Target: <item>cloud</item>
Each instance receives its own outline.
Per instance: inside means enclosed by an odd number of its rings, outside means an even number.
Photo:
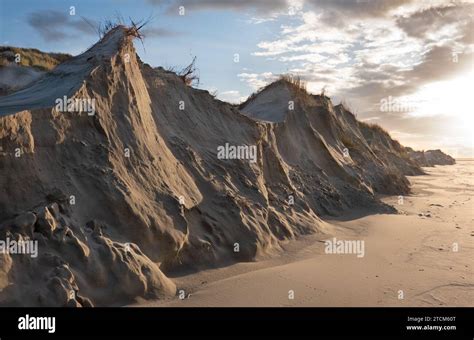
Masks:
[[[319,20],[331,26],[338,27],[346,25],[348,21],[370,18],[384,17],[392,10],[396,9],[403,5],[408,4],[416,0],[240,0],[238,1],[232,0],[148,0],[149,4],[164,8],[168,14],[178,14],[179,9],[182,5],[186,11],[221,10],[244,12],[253,12],[257,15],[250,18],[249,22],[255,24],[259,24],[271,21],[275,21],[279,16],[293,16],[305,7],[320,13]]]
[[[204,0],[148,0],[148,2],[154,5],[165,7],[168,13],[178,13],[178,8],[183,5],[186,10],[192,10],[196,11],[205,10],[230,10],[237,11],[252,10],[261,13],[265,13],[288,9],[291,0],[274,0],[270,1],[266,0]]]
[[[363,107],[370,111],[378,107],[378,103],[382,97],[407,95],[417,91],[419,87],[433,81],[437,81],[460,74],[470,66],[473,49],[466,44],[468,30],[465,25],[472,22],[467,15],[469,11],[461,5],[457,8],[442,3],[439,7],[439,14],[431,7],[430,13],[439,17],[427,21],[418,32],[418,24],[408,24],[410,17],[428,16],[427,11],[411,6],[412,13],[405,14],[403,18],[395,14],[386,15],[398,6],[410,3],[409,1],[354,1],[309,1],[320,9],[329,10],[340,9],[355,16],[361,15],[384,16],[370,21],[363,21],[336,27],[321,20],[325,13],[314,11],[304,12],[300,18],[300,23],[284,26],[276,40],[259,42],[253,56],[275,58],[288,66],[289,71],[298,74],[308,82],[308,88],[318,90],[324,86],[328,86],[329,93],[336,96],[353,97]],[[459,53],[458,62],[453,62],[453,52]],[[367,10],[360,14],[361,8]]]
[[[77,18],[61,11],[53,10],[46,10],[44,11],[30,13],[27,18],[28,24],[36,30],[42,37],[45,41],[54,41],[74,38],[81,34],[94,35],[98,34],[95,27],[99,27],[99,23],[90,19]],[[142,30],[145,37],[152,38],[168,38],[180,36],[182,33],[163,28],[146,26]]]
[[[462,3],[456,4],[452,4],[426,8],[406,16],[399,17],[396,22],[399,27],[401,28],[410,36],[429,39],[435,35],[439,35],[442,30],[448,35],[454,31],[461,33],[462,36],[470,35],[472,38],[473,24],[472,14],[474,9],[474,4]],[[471,16],[466,14],[471,12]]]
[[[410,69],[403,71],[396,67],[387,67],[376,65],[363,64],[361,68],[355,72],[354,76],[360,79],[360,85],[355,87],[342,90],[347,95],[364,102],[368,111],[378,111],[378,104],[382,98],[390,96],[395,97],[400,97],[410,95],[416,92],[423,86],[427,84],[453,78],[469,69],[472,65],[473,53],[468,53],[458,56],[458,62],[454,62],[452,48],[448,46],[433,46],[429,51],[425,53],[421,62]]]
[[[240,80],[246,82],[248,86],[253,90],[255,91],[267,85],[278,78],[279,77],[271,72],[265,72],[263,73],[241,73],[237,75]]]
[[[44,10],[28,14],[27,23],[39,33],[45,41],[55,41],[73,38],[79,34],[97,34],[93,27],[97,26],[96,22],[91,22],[91,25],[83,20],[67,14],[65,12],[54,10]]]
[[[154,27],[145,27],[142,31],[143,35],[147,38],[171,38],[180,36],[183,34],[180,32],[172,31],[164,28]]]
[[[356,17],[364,17],[383,16],[393,9],[405,4],[411,3],[414,0],[355,0],[351,1],[345,0],[306,0],[307,3],[313,6],[317,9],[328,11],[336,11]]]
[[[329,27],[324,24],[319,20],[321,16],[313,12],[301,13],[300,19],[302,23],[295,26],[283,26],[279,38],[271,41],[262,41],[257,46],[260,50],[253,53],[256,56],[278,56],[286,54],[323,54],[334,55],[342,53],[352,46],[351,40],[354,40],[355,36],[349,31],[345,31],[339,28]]]
[[[459,122],[466,118],[464,107],[469,107],[468,96],[461,91],[468,86],[460,81],[473,66],[474,36],[472,17],[473,4],[435,0],[429,2],[401,1],[386,1],[306,0],[306,6],[290,21],[282,21],[281,28],[273,38],[258,42],[253,56],[281,62],[289,72],[298,75],[307,82],[307,89],[316,94],[324,87],[335,101],[342,100],[355,109],[361,119],[375,120],[388,129],[398,131],[398,136],[411,143],[415,141],[414,134],[419,133],[415,145],[429,145],[429,141],[442,132],[452,140],[455,136],[473,134],[469,132],[460,132]],[[401,112],[381,112],[381,99],[390,97],[404,101],[413,101],[410,110]],[[269,82],[265,76],[270,70],[260,70],[261,73],[242,74],[238,76],[254,89]],[[415,116],[423,113],[430,113],[429,123]],[[436,97],[442,97],[442,105],[436,105]],[[452,131],[446,132],[446,126],[451,126]],[[463,95],[453,95],[460,91]]]
[[[327,13],[339,13],[357,17],[359,18],[363,17],[382,16],[391,10],[405,4],[412,2],[414,0],[315,0],[216,0],[148,0],[148,2],[154,5],[166,7],[174,12],[173,8],[177,9],[180,5],[188,9],[197,10],[235,10],[239,11],[246,10],[254,10],[261,13],[275,12],[285,10],[296,10],[305,4],[313,7],[313,9],[325,11]]]
[[[305,3],[313,10],[321,14],[319,20],[325,23],[326,25],[336,27],[341,27],[345,26],[349,23],[363,19],[383,18],[387,16],[391,11],[410,3],[414,0],[306,0]]]
[[[30,14],[27,20],[29,25],[36,29],[39,34],[46,40],[59,40],[67,38],[68,36],[61,28],[67,25],[68,20],[67,16],[63,13],[55,10],[49,11],[43,11]]]
[[[231,90],[229,91],[225,91],[221,93],[218,93],[217,97],[221,100],[226,102],[235,104],[239,104],[245,101],[246,97],[242,95],[239,91],[235,90]]]
[[[449,40],[465,44],[470,44],[474,43],[474,26],[473,22],[474,4],[470,3],[451,3],[448,5],[442,5],[435,7],[431,7],[417,11],[413,13],[398,18],[396,22],[399,27],[405,31],[407,35],[428,41],[434,41]]]

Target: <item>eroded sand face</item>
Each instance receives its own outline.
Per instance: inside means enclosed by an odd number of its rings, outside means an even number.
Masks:
[[[166,299],[181,294],[172,279],[183,273],[227,266],[237,262],[251,262],[286,251],[285,263],[293,262],[289,249],[310,241],[290,242],[311,234],[320,241],[337,234],[334,226],[323,221],[324,216],[344,216],[345,212],[363,208],[372,213],[395,213],[396,209],[378,199],[380,194],[403,195],[411,192],[406,176],[423,174],[419,164],[411,158],[407,149],[380,127],[359,122],[354,115],[341,105],[334,106],[328,97],[313,95],[284,79],[269,85],[242,106],[248,116],[232,105],[217,100],[206,91],[191,88],[176,74],[142,63],[133,46],[135,30],[118,25],[85,52],[64,62],[24,89],[0,98],[0,183],[0,240],[37,242],[35,257],[25,256],[15,251],[0,255],[0,306],[103,306],[126,305],[141,299]],[[266,105],[274,119],[263,122],[258,117]],[[236,267],[220,271],[219,277],[228,276]],[[254,270],[255,266],[248,264],[241,266]],[[245,150],[237,155],[231,150]],[[227,152],[219,153],[225,145]],[[269,264],[263,261],[258,268]]]
[[[409,178],[413,188],[413,195],[404,197],[401,205],[398,197],[387,197],[384,202],[394,205],[400,213],[396,215],[372,215],[347,221],[331,221],[331,236],[314,238],[307,244],[302,244],[301,250],[276,260],[270,260],[257,264],[238,265],[224,273],[220,270],[206,272],[192,276],[175,279],[180,288],[193,293],[183,300],[176,299],[162,304],[149,303],[145,305],[157,306],[472,306],[474,302],[474,276],[473,272],[474,246],[474,161],[460,161],[455,165],[425,169],[428,175]],[[334,237],[343,240],[365,240],[365,256],[325,254],[324,240]],[[293,292],[294,300],[288,297]]]

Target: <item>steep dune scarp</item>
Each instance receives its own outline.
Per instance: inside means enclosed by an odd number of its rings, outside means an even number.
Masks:
[[[174,294],[174,284],[159,269],[198,268],[232,262],[253,260],[258,254],[279,248],[279,242],[303,234],[317,231],[321,221],[302,199],[289,206],[284,202],[293,191],[289,179],[280,183],[275,182],[286,177],[285,166],[269,145],[263,126],[242,115],[230,105],[216,101],[206,92],[189,88],[175,75],[151,69],[139,61],[132,44],[133,35],[127,28],[117,27],[81,56],[70,59],[29,87],[0,99],[1,178],[0,211],[2,239],[25,239],[39,242],[37,258],[2,253],[4,278],[0,298],[3,305],[105,305],[126,303],[138,296],[151,298]],[[226,144],[256,147],[255,162],[248,159],[217,159],[217,148]],[[60,110],[55,104],[64,97],[88,105]]]
[[[164,274],[178,270],[194,270],[241,261],[252,261],[260,255],[279,250],[283,242],[305,234],[324,232],[325,224],[318,216],[330,214],[336,215],[351,207],[364,206],[383,211],[394,211],[377,199],[376,193],[406,193],[409,189],[404,175],[422,172],[390,137],[360,123],[345,109],[333,106],[327,98],[301,93],[282,81],[270,87],[281,100],[268,106],[275,94],[264,91],[243,106],[243,113],[232,105],[216,100],[206,91],[190,88],[175,74],[141,63],[131,42],[137,32],[119,25],[85,53],[67,60],[28,87],[0,99],[0,240],[38,242],[37,256],[0,253],[0,305],[62,306],[119,305],[133,301],[136,297],[159,298],[175,295],[176,285]],[[241,150],[240,156],[227,152],[229,148]],[[294,101],[294,109],[288,112],[288,101]]]

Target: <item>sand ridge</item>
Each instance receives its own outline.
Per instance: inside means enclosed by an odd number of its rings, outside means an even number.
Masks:
[[[178,292],[172,278],[180,272],[193,272],[240,262],[248,262],[280,252],[292,240],[311,234],[316,237],[327,234],[332,227],[321,219],[325,216],[339,216],[353,209],[363,208],[375,213],[394,213],[395,209],[379,199],[378,194],[407,194],[410,189],[406,175],[422,174],[422,170],[403,147],[380,128],[360,124],[348,110],[333,106],[329,98],[302,92],[286,83],[276,83],[273,90],[284,91],[294,99],[296,110],[286,113],[284,122],[263,122],[243,114],[237,107],[217,100],[207,92],[189,87],[177,74],[143,64],[133,46],[134,31],[118,25],[87,51],[64,62],[24,89],[0,98],[0,187],[0,238],[38,241],[38,256],[34,258],[0,253],[0,305],[12,306],[104,306],[129,304],[138,299],[164,299],[175,296]],[[218,159],[217,152],[225,144],[255,146],[257,162],[246,159]],[[94,112],[58,111],[55,100],[65,97],[93,102]],[[265,90],[253,99],[259,102]]]

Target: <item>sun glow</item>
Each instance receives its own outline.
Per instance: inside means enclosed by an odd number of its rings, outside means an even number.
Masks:
[[[472,90],[474,87],[474,71],[452,80],[431,83],[420,88],[418,92],[413,95],[405,97],[407,101],[413,102],[416,109],[409,114],[418,117],[427,117],[441,115],[450,116],[456,119],[460,119],[466,123],[473,123]]]
[[[451,144],[462,144],[474,147],[474,136],[472,129],[474,126],[474,111],[472,102],[474,99],[472,92],[474,85],[474,69],[470,71],[456,78],[445,81],[434,82],[421,87],[419,91],[412,95],[404,97],[402,100],[411,103],[414,108],[412,112],[407,113],[408,116],[415,117],[421,117],[425,119],[430,119],[430,117],[440,117],[447,118],[442,121],[449,122],[439,127],[440,134],[438,140],[446,140],[446,148]]]

